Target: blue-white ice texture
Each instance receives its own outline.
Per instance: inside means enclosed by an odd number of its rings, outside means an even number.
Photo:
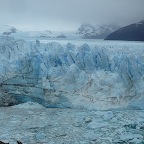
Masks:
[[[132,42],[107,42],[95,43],[94,45],[84,44],[80,46],[69,43],[65,45],[61,45],[60,43],[54,43],[42,44],[38,41],[34,42],[27,42],[22,40],[18,40],[8,37],[1,37],[0,40],[0,97],[15,97],[19,102],[32,101],[36,101],[47,107],[62,107],[77,108],[98,109],[121,108],[125,108],[144,109],[144,43]]]

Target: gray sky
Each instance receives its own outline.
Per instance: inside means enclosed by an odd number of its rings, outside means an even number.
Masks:
[[[142,20],[144,19],[144,0],[0,0],[0,24],[3,24],[12,25],[21,30],[44,30],[46,29],[63,31],[72,30],[76,30],[79,26],[80,24],[85,22],[95,24],[108,24],[112,23],[117,24],[122,26],[125,25]]]

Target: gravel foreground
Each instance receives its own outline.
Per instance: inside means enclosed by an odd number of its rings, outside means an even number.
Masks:
[[[71,109],[62,109],[54,108],[56,109],[45,108],[38,104],[32,103],[27,103],[23,104],[11,107],[6,107],[0,108],[0,140],[4,142],[8,142],[11,144],[16,144],[17,139],[24,144],[144,144],[144,111],[138,110],[113,111],[95,111],[97,110],[92,111]]]

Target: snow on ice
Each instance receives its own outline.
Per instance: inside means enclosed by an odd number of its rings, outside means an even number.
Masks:
[[[144,94],[144,43],[136,42],[106,42],[102,41],[89,43],[86,44],[74,43],[63,44],[54,42],[45,44],[41,43],[37,40],[36,42],[30,42],[22,40],[17,40],[11,37],[0,37],[0,106],[7,106],[0,108],[0,140],[12,144],[16,144],[17,140],[22,142],[24,144],[33,144],[38,143],[57,144],[108,144],[127,143],[140,144],[144,143]]]
[[[143,109],[144,77],[144,43],[115,42],[109,43],[102,42],[94,45],[85,44],[81,45],[74,45],[70,43],[63,45],[59,43],[51,43],[43,44],[37,41],[35,42],[28,42],[21,40],[16,40],[10,37],[0,37],[0,86],[0,93],[1,105],[13,105],[13,103],[17,103],[30,101],[39,103],[46,107],[74,108],[95,109],[125,108],[131,109]]]

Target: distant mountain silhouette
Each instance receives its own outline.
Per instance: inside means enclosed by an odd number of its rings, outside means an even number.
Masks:
[[[135,41],[144,41],[144,19],[143,21],[133,24],[123,27],[107,36],[105,39],[106,40],[120,40]]]

